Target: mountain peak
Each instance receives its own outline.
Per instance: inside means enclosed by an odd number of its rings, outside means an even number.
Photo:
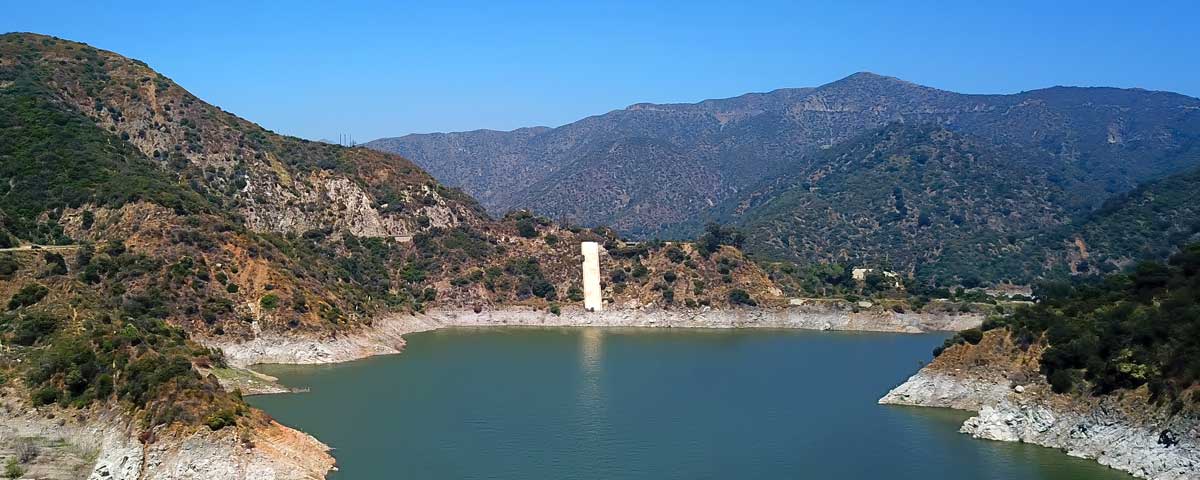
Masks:
[[[863,85],[894,86],[928,88],[896,77],[882,75],[871,72],[864,71],[860,71],[825,85],[818,88],[834,85]]]

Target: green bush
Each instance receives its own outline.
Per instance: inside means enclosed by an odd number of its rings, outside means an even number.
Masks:
[[[16,293],[12,296],[7,306],[10,311],[18,308],[34,305],[43,299],[49,292],[48,288],[39,284],[33,283],[24,286]]]
[[[263,309],[268,310],[275,310],[279,305],[279,297],[273,293],[264,295],[260,300],[260,305]]]
[[[964,341],[973,345],[979,344],[982,339],[983,333],[979,328],[972,328],[970,329],[964,330],[958,333]]]
[[[6,253],[4,254],[0,254],[0,280],[11,280],[14,275],[19,269],[20,265],[12,255]]]
[[[682,262],[686,260],[687,256],[679,246],[675,245],[672,245],[665,250],[665,254],[668,259],[672,262],[677,264]]]
[[[739,231],[733,228],[724,228],[720,225],[715,223],[711,223],[705,226],[705,231],[697,240],[696,244],[702,256],[706,257],[719,250],[721,246],[726,245],[740,248],[744,242],[745,236]]]
[[[519,236],[526,238],[534,238],[538,236],[538,232],[536,228],[536,225],[533,219],[529,217],[521,218],[516,221]]]
[[[50,336],[58,329],[61,323],[60,319],[41,312],[32,312],[16,320],[16,326],[14,330],[13,343],[18,345],[27,346],[31,346],[37,343],[41,340]]]
[[[568,300],[575,302],[579,302],[584,300],[584,293],[582,289],[575,285],[572,285],[567,292],[567,296]]]
[[[19,479],[25,475],[25,471],[17,462],[16,458],[10,458],[6,464],[4,474],[5,478],[12,479]]]
[[[215,412],[206,419],[205,423],[211,430],[216,431],[229,426],[236,426],[236,412],[230,409],[222,409],[216,412]]]
[[[731,304],[736,305],[756,306],[757,302],[751,297],[749,293],[741,289],[731,289],[728,294],[728,299]]]
[[[32,403],[36,406],[41,406],[48,405],[58,402],[60,395],[60,391],[56,388],[52,386],[46,386],[34,391],[31,398]]]

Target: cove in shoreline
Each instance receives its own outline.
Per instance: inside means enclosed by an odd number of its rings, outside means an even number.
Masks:
[[[404,354],[331,365],[270,365],[258,367],[290,386],[312,388],[309,394],[254,396],[250,403],[334,446],[341,470],[332,479],[403,477],[422,478],[796,478],[958,478],[1064,480],[1129,478],[1122,473],[1042,447],[981,441],[956,433],[967,414],[953,411],[879,406],[874,400],[911,371],[946,337],[940,334],[823,333],[800,331],[576,328],[450,329],[413,334]]]

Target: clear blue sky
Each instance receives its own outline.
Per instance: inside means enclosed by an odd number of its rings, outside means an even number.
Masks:
[[[513,2],[475,1],[439,6],[434,2],[294,2],[286,5],[244,0],[236,2],[9,2],[0,9],[0,31],[32,31],[81,41],[144,61],[204,99],[276,131],[316,139],[348,133],[360,141],[409,133],[562,124],[638,102],[689,102],[785,87],[814,86],[865,70],[950,90],[972,93],[1005,93],[1057,85],[1139,87],[1200,96],[1200,1],[1135,2],[1000,2],[984,7],[971,2],[650,2]]]

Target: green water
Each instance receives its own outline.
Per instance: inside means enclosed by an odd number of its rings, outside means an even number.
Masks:
[[[944,336],[771,331],[733,331],[509,328],[447,330],[411,335],[404,354],[330,366],[269,366],[261,369],[291,386],[310,388],[310,393],[251,397],[251,401],[284,423],[305,430],[333,447],[341,469],[335,479],[965,479],[1127,479],[1132,478],[1089,461],[1072,458],[1058,451],[1034,446],[977,440],[956,432],[966,414],[947,410],[876,405],[877,398],[913,373]]]

